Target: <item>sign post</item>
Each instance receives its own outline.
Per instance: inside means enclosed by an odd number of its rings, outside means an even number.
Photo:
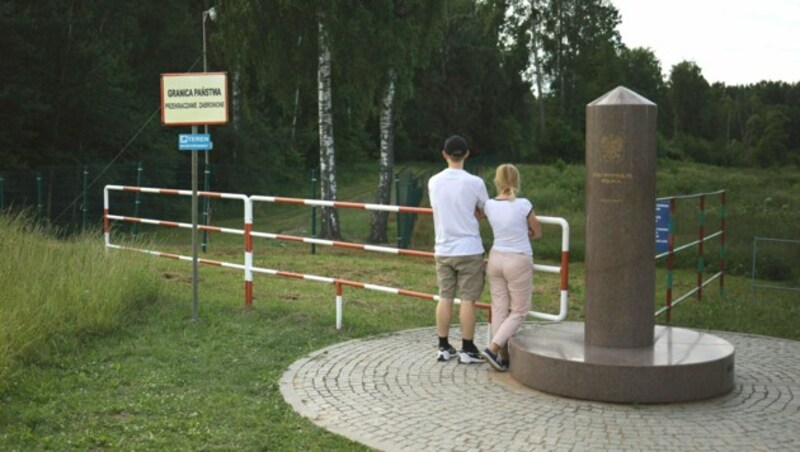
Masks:
[[[161,74],[161,102],[162,124],[166,126],[191,126],[192,135],[183,134],[179,135],[179,150],[191,151],[192,179],[191,215],[192,219],[192,254],[193,274],[192,295],[193,305],[192,320],[197,321],[199,317],[198,286],[198,176],[198,162],[197,151],[211,151],[212,145],[209,134],[198,134],[198,125],[226,124],[228,120],[228,104],[227,73],[189,73],[185,74]]]

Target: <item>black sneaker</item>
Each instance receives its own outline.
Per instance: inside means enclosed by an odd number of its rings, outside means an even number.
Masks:
[[[438,352],[437,361],[444,362],[448,361],[456,356],[456,350],[450,344],[446,347],[438,347]]]
[[[459,359],[460,363],[468,364],[473,363],[483,363],[485,360],[477,350],[470,350],[468,351],[463,349],[459,351]]]
[[[491,366],[491,367],[500,372],[506,372],[507,368],[497,354],[493,353],[490,349],[486,348],[481,352]]]

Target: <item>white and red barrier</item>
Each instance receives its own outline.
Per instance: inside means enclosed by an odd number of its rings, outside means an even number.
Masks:
[[[242,270],[245,276],[245,303],[248,308],[252,305],[253,283],[253,273],[300,279],[330,284],[336,286],[336,321],[337,329],[342,327],[342,288],[346,286],[435,301],[439,301],[439,296],[415,291],[352,281],[344,279],[255,267],[253,263],[253,237],[308,243],[376,252],[432,258],[434,253],[388,247],[253,231],[253,201],[383,211],[400,213],[431,214],[433,209],[427,208],[293,198],[221,193],[200,191],[197,196],[241,200],[244,205],[244,229],[226,228],[202,225],[198,225],[198,229],[244,236],[244,265],[206,259],[198,259],[198,263]],[[136,251],[152,255],[191,262],[192,257],[112,244],[110,240],[110,221],[121,221],[191,229],[193,225],[185,223],[116,215],[110,214],[109,191],[121,191],[183,196],[191,196],[192,192],[188,190],[181,190],[111,185],[107,185],[104,190],[104,235],[106,248]],[[545,320],[562,321],[567,317],[568,291],[569,224],[562,218],[539,216],[540,223],[558,225],[562,229],[561,266],[536,264],[534,268],[539,271],[561,274],[560,305],[558,314],[530,311],[528,315]],[[490,305],[476,302],[477,307],[488,309]]]
[[[200,191],[196,194],[200,197],[239,200],[243,202],[243,230],[198,225],[198,229],[227,233],[240,234],[244,236],[244,258],[245,264],[241,266],[227,263],[221,266],[232,268],[240,268],[244,271],[245,291],[245,302],[247,307],[252,304],[253,282],[252,264],[253,260],[253,245],[251,236],[253,219],[252,203],[246,195],[214,192]],[[104,235],[106,248],[120,248],[110,243],[110,221],[114,220],[150,224],[154,224],[171,227],[192,228],[191,224],[132,217],[122,217],[110,214],[109,191],[118,191],[192,197],[192,190],[185,190],[167,189],[131,186],[107,185],[104,189]],[[184,259],[175,255],[153,251],[143,250],[128,247],[123,249],[139,251],[154,255],[173,258]],[[197,260],[201,263],[208,263],[217,262],[202,259]]]

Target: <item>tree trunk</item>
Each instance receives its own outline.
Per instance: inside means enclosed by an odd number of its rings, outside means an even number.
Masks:
[[[325,18],[321,12],[318,16],[319,38],[318,88],[319,143],[320,147],[320,170],[321,196],[322,200],[336,201],[337,188],[335,162],[333,124],[331,73],[331,56],[329,38],[324,24]],[[341,237],[338,214],[335,208],[325,206],[322,210],[322,237],[337,240]]]
[[[241,125],[241,84],[240,77],[241,71],[238,69],[234,71],[232,83],[232,102],[233,106],[232,111],[234,135],[234,144],[232,147],[232,159],[235,163],[237,160],[237,152],[239,136]]]
[[[540,13],[532,7],[531,14],[531,30],[532,36],[531,40],[532,54],[534,62],[539,116],[539,128],[540,140],[544,139],[545,135],[545,107],[542,87],[543,83],[543,76],[539,52],[540,32],[540,26],[536,16]]]
[[[292,125],[291,138],[292,146],[296,146],[295,138],[299,113],[300,90],[299,83],[299,78],[296,85],[294,101],[294,110],[293,114]],[[302,43],[303,36],[301,34],[298,38],[297,46],[299,47]]]
[[[376,198],[376,204],[390,204],[394,165],[394,137],[393,120],[396,74],[394,68],[390,68],[387,88],[382,103],[380,122],[380,158],[379,183]],[[373,214],[371,232],[369,239],[369,243],[384,243],[388,241],[387,234],[388,212],[376,211]]]

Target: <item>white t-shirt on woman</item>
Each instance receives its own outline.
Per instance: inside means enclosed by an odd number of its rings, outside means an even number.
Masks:
[[[533,256],[533,252],[528,233],[528,218],[534,209],[531,202],[524,198],[515,198],[514,200],[502,199],[489,199],[484,206],[484,211],[493,230],[494,240],[492,250],[511,253],[520,253]]]

